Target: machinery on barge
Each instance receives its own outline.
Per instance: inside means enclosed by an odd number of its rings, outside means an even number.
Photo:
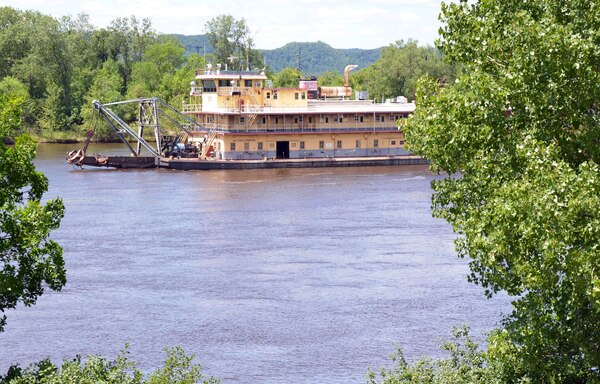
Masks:
[[[190,103],[183,104],[180,112],[157,98],[144,98],[105,104],[94,101],[94,107],[130,150],[130,156],[112,157],[86,156],[85,149],[71,152],[66,156],[69,163],[79,165],[126,167],[163,167],[179,169],[273,168],[366,165],[422,164],[426,161],[405,151],[402,127],[415,106],[401,97],[381,103],[365,100],[364,93],[357,92],[353,100],[348,76],[355,65],[348,65],[344,72],[344,87],[319,87],[316,78],[300,80],[297,88],[275,88],[262,71],[229,71],[209,66],[199,72],[191,83]],[[136,102],[139,106],[138,126],[135,130],[112,111],[113,106]],[[165,122],[176,133],[164,134]],[[153,129],[153,140],[145,140],[147,131]]]

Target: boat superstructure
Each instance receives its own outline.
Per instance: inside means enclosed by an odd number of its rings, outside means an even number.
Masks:
[[[404,136],[401,128],[408,115],[414,111],[415,105],[401,98],[377,104],[370,100],[350,100],[352,90],[348,85],[348,72],[356,66],[347,66],[345,72],[345,85],[340,87],[319,87],[316,79],[300,80],[297,88],[274,88],[263,72],[241,71],[225,71],[209,68],[199,72],[191,86],[191,104],[184,104],[182,113],[192,117],[198,125],[206,127],[206,131],[194,133],[190,138],[191,143],[201,149],[199,153],[203,159],[234,160],[297,159],[355,157],[401,156],[408,154],[404,148]]]
[[[93,106],[130,150],[130,156],[87,156],[85,151],[91,137],[89,133],[84,150],[72,151],[66,156],[69,164],[116,167],[162,167],[178,169],[233,169],[419,164],[425,164],[426,160],[409,154],[404,147],[404,135],[402,127],[416,106],[402,97],[379,103],[364,99],[364,92],[357,92],[353,99],[348,77],[355,65],[348,65],[344,72],[344,85],[336,87],[320,87],[316,78],[299,80],[296,88],[277,88],[261,71],[222,71],[219,66],[215,69],[210,66],[197,72],[195,80],[191,82],[190,103],[182,104],[180,112],[157,98],[144,98],[103,104],[95,99]],[[139,103],[138,128],[132,128],[111,109],[128,103]],[[168,126],[175,127],[176,133],[166,134],[160,119],[166,120]],[[146,140],[149,129],[153,131],[153,140]]]

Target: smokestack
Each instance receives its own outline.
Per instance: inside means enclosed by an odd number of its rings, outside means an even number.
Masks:
[[[344,70],[344,85],[345,87],[349,87],[349,72],[354,69],[358,67],[358,65],[347,65]]]

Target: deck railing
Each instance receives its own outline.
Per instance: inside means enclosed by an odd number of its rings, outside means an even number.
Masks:
[[[184,112],[198,112],[202,111],[202,104],[182,104],[182,108],[181,111]]]

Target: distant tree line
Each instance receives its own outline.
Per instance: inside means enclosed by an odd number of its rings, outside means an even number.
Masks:
[[[174,105],[182,102],[189,91],[189,82],[194,76],[196,69],[205,65],[200,55],[184,55],[185,50],[178,40],[155,32],[149,19],[140,20],[134,17],[114,19],[107,28],[97,28],[90,24],[88,16],[82,14],[75,17],[68,16],[58,19],[32,11],[23,11],[8,7],[0,7],[0,92],[14,94],[24,99],[23,118],[26,128],[45,139],[59,139],[78,135],[92,119],[91,101],[97,99],[106,102],[143,96],[157,96]]]

